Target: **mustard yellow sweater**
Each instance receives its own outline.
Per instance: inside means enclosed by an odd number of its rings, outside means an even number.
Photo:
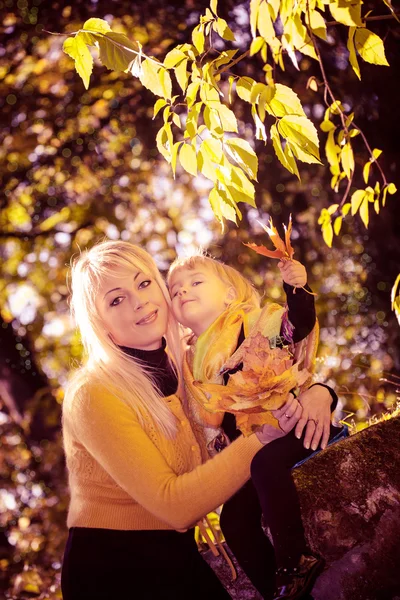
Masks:
[[[200,518],[223,503],[239,489],[250,478],[250,462],[262,445],[254,434],[247,438],[242,436],[211,460],[204,459],[207,453],[201,435],[196,436],[176,394],[165,398],[178,420],[178,431],[175,439],[167,440],[149,419],[144,427],[140,425],[134,411],[101,386],[87,386],[74,397],[65,401],[63,409],[63,432],[71,498],[67,522],[69,526],[123,530],[185,529],[191,526]]]

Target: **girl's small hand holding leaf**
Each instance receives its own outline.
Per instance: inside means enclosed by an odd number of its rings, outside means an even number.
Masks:
[[[307,273],[303,264],[293,259],[289,261],[281,261],[278,263],[278,267],[281,273],[283,281],[293,287],[299,287],[301,288],[305,286],[307,282]]]

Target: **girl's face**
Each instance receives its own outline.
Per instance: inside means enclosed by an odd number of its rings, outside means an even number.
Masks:
[[[182,267],[173,272],[169,284],[173,312],[177,320],[183,325],[190,328],[197,336],[201,335],[224,311],[229,303],[234,297],[233,288],[222,281],[212,269],[202,266],[196,266],[192,269]]]
[[[160,287],[153,278],[138,270],[127,276],[118,275],[105,277],[102,283],[96,303],[98,309],[106,328],[112,339],[117,345],[146,350],[154,350],[160,348],[162,344],[162,337],[166,334],[168,318],[168,306]]]

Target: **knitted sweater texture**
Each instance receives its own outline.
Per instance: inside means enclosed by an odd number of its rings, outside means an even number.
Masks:
[[[178,430],[174,439],[167,439],[158,430],[151,418],[147,417],[143,428],[132,409],[103,387],[87,384],[79,393],[65,401],[63,409],[63,432],[71,498],[67,522],[69,526],[123,530],[144,530],[185,529],[193,525],[197,520],[229,499],[250,478],[250,462],[262,445],[254,434],[246,439],[242,436],[212,459],[207,460],[203,437],[195,433],[177,396],[173,394],[165,398],[178,423]]]

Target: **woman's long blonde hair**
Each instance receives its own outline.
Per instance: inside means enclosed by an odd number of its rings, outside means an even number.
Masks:
[[[139,270],[151,277],[160,288],[168,305],[168,322],[166,336],[169,359],[181,383],[182,351],[180,329],[172,313],[169,293],[157,267],[151,256],[144,250],[130,243],[122,241],[104,241],[83,252],[71,263],[71,312],[79,329],[87,358],[86,363],[72,375],[67,386],[65,402],[79,393],[89,384],[101,384],[133,409],[143,426],[145,415],[149,415],[154,421],[161,432],[167,437],[173,437],[176,431],[176,419],[156,386],[150,369],[146,369],[142,362],[129,356],[112,341],[96,308],[96,298],[104,276],[114,276],[119,273],[124,276]]]
[[[171,265],[168,273],[167,280],[169,285],[173,274],[183,268],[193,270],[198,267],[210,268],[228,287],[232,286],[236,294],[235,303],[241,304],[242,308],[247,312],[260,307],[260,295],[250,282],[235,269],[209,256],[200,248],[189,256],[177,258]]]

